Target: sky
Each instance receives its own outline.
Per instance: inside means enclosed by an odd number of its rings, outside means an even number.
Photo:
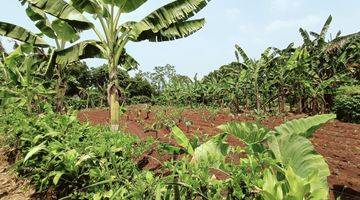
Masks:
[[[300,46],[302,40],[298,29],[302,27],[310,31],[320,32],[323,25],[329,15],[333,15],[333,22],[329,31],[334,37],[340,29],[344,35],[360,31],[360,0],[354,0],[240,0],[214,0],[192,19],[205,17],[207,22],[202,30],[187,38],[169,42],[157,43],[144,42],[127,44],[127,50],[140,64],[139,69],[143,71],[151,71],[155,66],[174,65],[178,73],[192,77],[196,74],[203,76],[216,69],[235,60],[234,51],[234,45],[238,44],[243,47],[250,57],[257,58],[268,46],[284,48],[292,42]],[[2,0],[7,2],[0,7],[0,21],[10,22],[19,25],[36,32],[36,28],[25,14],[25,8],[20,5],[19,1],[13,0]],[[172,1],[170,0],[149,0],[144,6],[122,18],[124,22],[128,20],[139,20],[157,8]],[[96,37],[90,31],[82,33],[83,39],[91,39]],[[98,60],[87,60],[88,65],[94,67],[103,63]],[[12,44],[2,37],[2,41],[7,47]]]

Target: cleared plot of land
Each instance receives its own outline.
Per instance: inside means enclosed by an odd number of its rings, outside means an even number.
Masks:
[[[360,199],[360,125],[339,122],[335,120],[326,124],[316,132],[313,138],[311,139],[317,151],[324,156],[331,170],[331,175],[328,180],[332,192],[331,194],[332,198],[340,196],[344,199]],[[177,125],[189,136],[207,134],[211,136],[218,133],[217,126],[230,121],[257,121],[252,117],[230,115],[226,113],[215,113],[205,110],[195,110],[189,109],[183,110],[174,117],[173,110],[169,110],[165,111],[157,108],[150,109],[143,106],[132,106],[127,108],[127,112],[122,118],[122,124],[127,132],[134,134],[144,139],[150,136],[163,141],[174,143],[168,136],[170,131],[157,123],[161,121],[167,117],[172,116]],[[109,111],[105,110],[87,110],[79,112],[78,117],[81,121],[88,121],[94,124],[109,124]],[[159,169],[161,165],[158,160],[164,162],[172,156],[157,155],[157,151],[149,151],[147,155],[149,159],[144,167],[151,169]],[[272,128],[288,120],[305,116],[298,115],[283,118],[271,117],[260,122],[263,124]],[[229,137],[228,142],[235,147],[244,145],[234,137]],[[230,159],[236,160],[236,155]],[[154,156],[157,159],[150,159]],[[153,128],[157,126],[161,128]]]

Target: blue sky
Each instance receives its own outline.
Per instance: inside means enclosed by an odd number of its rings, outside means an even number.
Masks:
[[[202,76],[224,64],[230,63],[235,60],[234,51],[234,45],[238,44],[244,48],[252,58],[257,58],[266,47],[273,46],[282,48],[293,42],[300,44],[301,38],[298,32],[300,26],[312,31],[319,32],[327,17],[331,14],[334,19],[330,31],[334,36],[340,29],[343,34],[347,34],[360,31],[360,0],[258,0],[254,1],[236,0],[212,0],[208,6],[195,17],[203,17],[207,18],[207,23],[201,31],[185,39],[163,43],[151,43],[147,42],[135,43],[129,43],[127,49],[141,64],[140,69],[144,71],[150,71],[156,66],[171,64],[175,66],[178,73],[193,76],[197,73]],[[25,14],[24,7],[21,7],[19,2],[15,0],[4,0],[8,2],[0,7],[0,20],[17,24],[35,32],[35,27]],[[158,7],[167,3],[172,0],[149,0],[143,7],[123,18],[123,20],[131,19],[139,20]],[[90,66],[100,65],[101,61],[87,61]],[[95,36],[88,32],[83,34],[84,38],[89,39]],[[6,44],[6,39],[1,40]]]

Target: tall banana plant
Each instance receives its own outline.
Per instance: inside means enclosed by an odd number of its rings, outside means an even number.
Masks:
[[[29,114],[32,112],[34,107],[39,106],[39,102],[34,102],[40,100],[47,98],[53,93],[44,87],[44,80],[40,76],[43,72],[45,70],[46,64],[41,57],[44,55],[38,53],[36,48],[31,45],[23,44],[18,47],[6,57],[4,55],[3,61],[0,61],[0,71],[2,71],[4,75],[3,79],[3,83],[0,87],[0,95],[2,98],[1,106],[14,105],[21,107],[26,107]]]
[[[335,56],[336,50],[360,36],[356,33],[345,36],[340,36],[341,32],[339,31],[334,39],[326,42],[326,36],[332,21],[332,16],[329,16],[322,28],[320,33],[308,32],[304,29],[300,29],[300,32],[304,40],[304,44],[301,48],[309,52],[308,56],[304,57],[309,67],[303,71],[306,74],[308,78],[302,81],[305,88],[307,88],[309,99],[310,97],[310,105],[312,112],[316,113],[320,111],[324,112],[326,108],[330,107],[331,98],[332,94],[328,92],[332,88],[329,86],[334,86],[338,82],[344,82],[344,78],[340,78],[352,73],[350,68],[347,67],[347,61],[343,58],[346,54]]]
[[[103,58],[108,61],[109,73],[108,98],[110,105],[110,122],[113,129],[117,129],[119,120],[121,91],[119,87],[117,76],[117,72],[120,64],[122,69],[128,69],[139,65],[130,55],[126,53],[125,47],[127,43],[131,41],[136,42],[147,40],[151,42],[158,42],[174,40],[186,37],[196,32],[203,27],[206,20],[202,19],[188,20],[192,17],[206,6],[210,0],[176,0],[156,10],[148,15],[140,21],[132,21],[120,23],[122,15],[133,12],[143,5],[148,0],[134,0],[130,1],[108,0],[71,0],[67,7],[75,8],[79,15],[74,15],[74,17],[78,16],[82,13],[92,14],[95,20],[99,21],[100,25],[99,29],[93,24],[89,24],[91,29],[97,36],[97,40],[89,40],[78,43],[61,51],[55,53],[54,60],[58,63],[66,64],[80,59],[89,58]],[[53,14],[61,12],[61,7],[53,6],[49,9],[44,9],[48,4],[59,1],[55,0],[27,0],[31,5],[44,10],[46,13]],[[85,19],[83,24],[86,28],[89,22]]]
[[[253,85],[255,100],[255,102],[256,108],[259,112],[261,108],[261,102],[260,85],[261,81],[264,81],[261,76],[262,73],[266,71],[266,70],[274,59],[276,54],[275,52],[271,52],[272,48],[267,48],[262,54],[260,59],[256,60],[250,59],[243,49],[238,45],[235,46],[236,49],[235,54],[238,61],[239,63],[240,61],[240,57],[242,57],[243,61],[242,65],[244,66],[247,71],[247,82],[248,82]],[[248,91],[244,91],[245,98],[248,94]]]
[[[308,55],[307,49],[299,48],[294,48],[292,42],[287,48],[281,50],[274,48],[278,55],[275,59],[275,63],[273,68],[269,73],[271,77],[270,85],[274,85],[278,90],[277,95],[278,101],[279,113],[285,113],[286,94],[286,90],[291,92],[291,88],[296,86],[296,84],[299,78],[299,75],[295,76],[297,69],[302,68],[304,63],[300,62]]]

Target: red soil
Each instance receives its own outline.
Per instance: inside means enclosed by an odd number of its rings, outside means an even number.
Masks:
[[[329,185],[332,191],[331,196],[333,200],[335,195],[335,197],[340,196],[344,199],[356,199],[360,200],[360,125],[345,123],[335,120],[322,126],[315,134],[311,140],[316,149],[326,160],[329,165],[331,171],[331,175],[328,179]],[[141,139],[145,139],[150,136],[160,141],[173,143],[174,141],[168,137],[169,131],[165,127],[156,131],[149,128],[155,122],[164,120],[159,120],[161,116],[165,119],[169,118],[173,112],[168,110],[164,114],[162,109],[156,108],[152,108],[140,106],[132,106],[128,107],[126,112],[121,119],[121,123],[125,131],[136,135]],[[214,113],[204,110],[185,109],[176,116],[173,116],[179,126],[187,136],[191,137],[195,134],[201,137],[203,134],[214,135],[218,133],[217,126],[230,121],[256,121],[254,117],[240,116],[235,116],[225,113]],[[78,117],[80,121],[88,121],[93,124],[109,124],[109,111],[105,110],[94,110],[86,110],[79,112]],[[140,162],[142,166],[151,169],[158,169],[164,161],[171,159],[170,155],[159,155],[157,151],[151,150]],[[261,121],[262,124],[272,128],[284,122],[285,121],[305,116],[276,117],[272,117]],[[231,146],[242,146],[243,144],[237,138],[229,136],[228,141]],[[192,122],[190,126],[185,126],[184,120]],[[232,160],[236,160],[239,156],[232,156]]]

